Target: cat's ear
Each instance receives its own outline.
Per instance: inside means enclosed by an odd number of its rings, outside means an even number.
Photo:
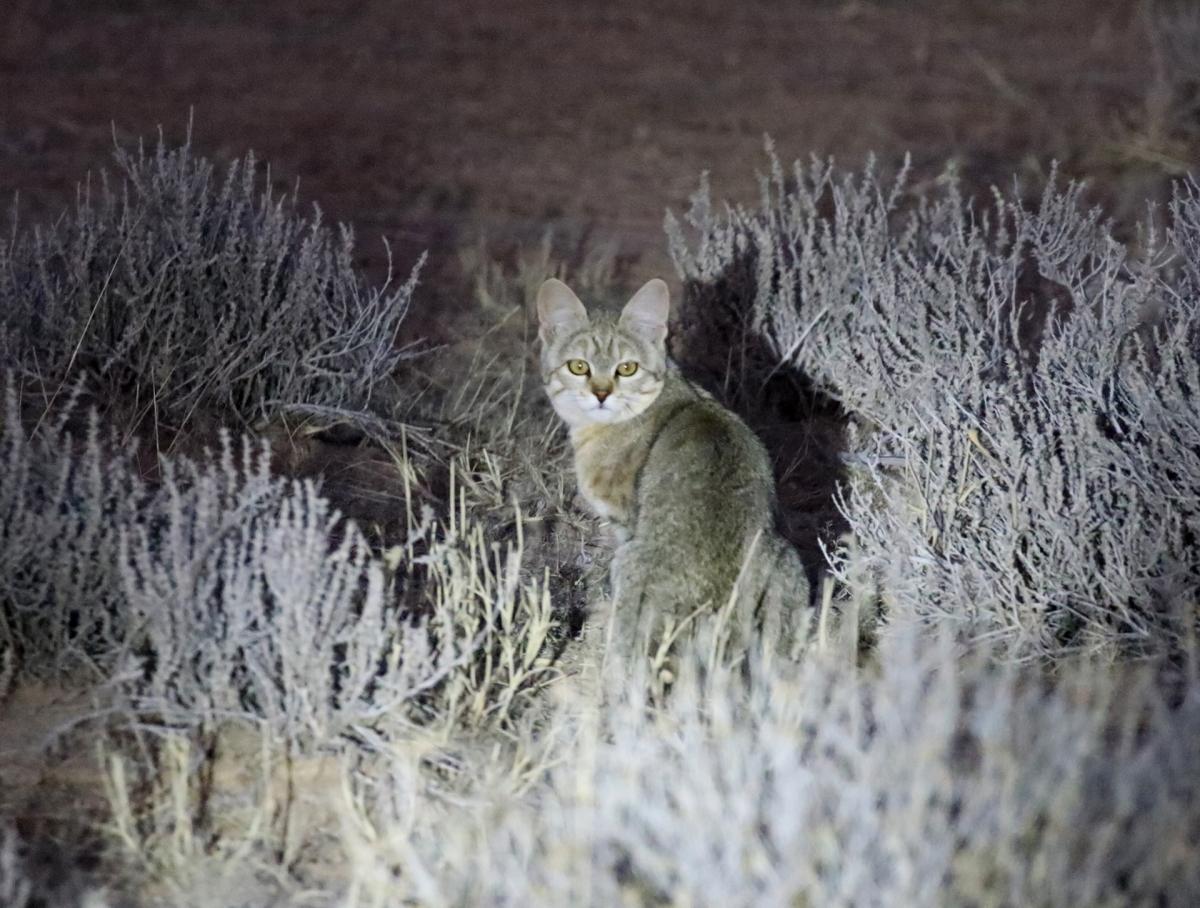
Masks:
[[[539,326],[539,336],[545,344],[554,334],[587,326],[589,319],[584,305],[570,288],[562,281],[552,278],[545,281],[539,289],[537,296],[537,307]]]
[[[670,301],[669,290],[665,281],[655,277],[638,290],[625,306],[620,317],[621,326],[655,344],[662,343],[666,336]]]

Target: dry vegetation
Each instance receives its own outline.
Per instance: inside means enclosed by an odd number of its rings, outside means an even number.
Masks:
[[[764,642],[729,653],[718,615],[703,619],[668,697],[655,690],[651,667],[604,657],[606,548],[599,527],[574,506],[567,448],[531,371],[530,289],[556,269],[596,297],[621,284],[610,255],[557,266],[552,242],[504,265],[471,248],[476,324],[453,346],[413,359],[391,352],[397,320],[421,295],[411,281],[392,294],[367,289],[348,264],[351,246],[258,188],[250,165],[234,164],[225,180],[188,149],[122,157],[123,182],[49,232],[23,231],[0,255],[6,373],[0,499],[0,903],[7,905],[677,905],[1192,904],[1200,894],[1200,668],[1196,660],[1200,452],[1200,199],[1189,182],[1133,246],[1119,242],[1073,188],[1050,184],[1034,209],[1000,197],[984,212],[963,201],[952,178],[926,190],[816,165],[766,177],[762,208],[716,211],[701,193],[688,224],[668,229],[686,288],[675,353],[769,434],[787,412],[827,472],[848,422],[847,472],[808,486],[840,491],[792,526],[810,554],[829,551],[820,603],[817,636],[797,663]]]

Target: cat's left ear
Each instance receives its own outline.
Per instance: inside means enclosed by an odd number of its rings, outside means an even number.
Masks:
[[[655,277],[638,290],[625,306],[620,317],[621,326],[655,344],[662,343],[667,335],[667,324],[670,302],[669,289],[665,281]]]

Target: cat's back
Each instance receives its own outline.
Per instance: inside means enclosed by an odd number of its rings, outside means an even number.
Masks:
[[[774,505],[773,478],[769,457],[756,435],[738,416],[676,373],[671,379],[679,385],[671,411],[666,413],[652,440],[638,482],[639,521],[653,531],[655,523],[669,528],[685,526],[706,532],[710,536],[729,536],[731,542],[741,543],[745,534],[766,526],[772,521]]]
[[[742,420],[672,368],[659,397],[645,415],[625,423],[584,427],[572,433],[580,490],[594,511],[642,534],[660,527],[707,527],[706,538],[741,536],[747,526],[761,527],[771,518],[774,501],[772,474],[768,455],[752,430]]]
[[[773,481],[767,452],[753,430],[736,414],[696,387],[689,384],[690,392],[663,423],[649,451],[646,466],[649,473],[642,481],[653,481],[668,476],[706,488],[718,488],[730,491],[749,485],[761,485],[763,494],[769,494]],[[679,384],[687,380],[678,376]]]
[[[741,418],[698,389],[691,389],[664,418],[648,448],[637,484],[637,522],[632,538],[618,551],[613,567],[614,589],[621,602],[621,620],[635,641],[664,628],[661,620],[681,621],[699,605],[720,606],[737,589],[740,621],[760,620],[774,640],[783,641],[791,626],[790,611],[808,601],[808,581],[795,551],[775,530],[774,480],[769,455],[753,431]]]

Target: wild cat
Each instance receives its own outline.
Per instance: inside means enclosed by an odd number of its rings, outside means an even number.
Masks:
[[[705,611],[726,617],[735,633],[752,624],[790,649],[807,623],[809,584],[798,555],[775,530],[775,483],[766,450],[750,428],[738,417],[684,377],[668,357],[665,346],[670,299],[665,281],[651,279],[630,299],[618,317],[590,313],[571,289],[553,278],[542,285],[537,296],[542,379],[552,406],[569,427],[579,491],[591,510],[614,525],[619,543],[611,569],[617,639],[645,644],[652,652]]]

